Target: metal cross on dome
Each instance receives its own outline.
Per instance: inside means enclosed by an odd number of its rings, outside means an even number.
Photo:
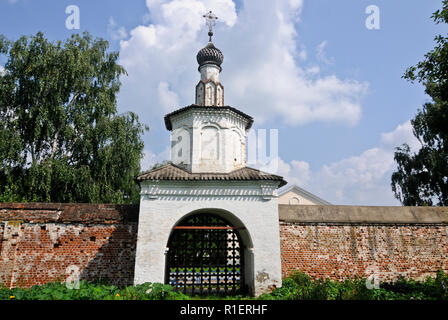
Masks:
[[[214,14],[211,12],[213,11],[210,11],[206,14],[202,16],[206,19],[206,22],[209,27],[209,32],[208,34],[210,38],[209,39],[210,42],[212,42],[213,30],[213,26],[215,25],[216,21],[219,18]]]

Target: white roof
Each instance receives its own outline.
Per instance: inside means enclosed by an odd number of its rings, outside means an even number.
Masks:
[[[284,188],[280,189],[278,193],[279,197],[291,191],[293,191],[307,199],[319,205],[332,205],[332,204],[307,191],[301,188],[296,185],[292,185],[290,186],[285,186]]]

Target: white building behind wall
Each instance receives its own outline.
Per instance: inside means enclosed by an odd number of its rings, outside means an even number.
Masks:
[[[173,112],[165,117],[166,128],[171,131],[172,143],[170,164],[138,176],[141,187],[141,195],[135,273],[135,283],[166,282],[166,253],[170,235],[179,221],[191,214],[210,213],[223,217],[239,229],[244,248],[244,278],[251,294],[259,295],[273,287],[281,287],[281,267],[277,189],[287,183],[281,177],[246,167],[246,136],[252,125],[254,119],[235,108],[224,105],[224,87],[219,80],[224,55],[210,42],[197,55],[201,77],[196,89],[196,103]]]
[[[285,188],[281,188],[278,192],[278,201],[279,205],[333,205],[327,201],[322,199],[315,195],[301,188],[296,185],[286,186]]]

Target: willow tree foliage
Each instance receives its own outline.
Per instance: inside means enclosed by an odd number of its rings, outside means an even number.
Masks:
[[[425,91],[431,98],[431,102],[425,103],[411,122],[413,127],[414,134],[422,144],[418,152],[412,152],[407,144],[397,149],[395,160],[399,166],[392,176],[392,188],[397,198],[405,205],[435,205],[444,206],[448,205],[448,40],[447,36],[438,35],[435,39],[436,45],[434,49],[425,55],[425,59],[407,70],[403,77],[412,82],[417,81],[424,85]],[[442,9],[435,12],[432,17],[436,23],[448,24],[448,0],[444,0]]]
[[[120,88],[120,76],[127,73],[117,62],[118,52],[108,52],[108,42],[101,39],[94,39],[87,33],[73,36],[65,41],[49,42],[41,32],[31,37],[22,37],[14,42],[0,35],[0,54],[7,58],[0,79],[0,201],[88,202],[105,202],[124,203],[138,201],[138,187],[133,180],[139,172],[143,148],[142,133],[149,128],[139,122],[138,117],[130,112],[118,116],[116,96]]]

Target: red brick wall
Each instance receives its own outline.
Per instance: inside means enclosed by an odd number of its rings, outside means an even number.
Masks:
[[[103,279],[117,285],[129,285],[133,284],[138,220],[138,206],[99,205],[83,204],[33,204],[0,204],[0,285],[11,287],[29,287],[36,284],[58,281],[65,281],[73,271],[67,268],[74,266],[79,268],[81,279],[92,281]],[[448,225],[391,225],[347,225],[286,222],[280,221],[280,233],[283,275],[285,276],[296,270],[302,271],[315,278],[329,277],[333,279],[342,280],[348,278],[375,275],[383,281],[395,279],[402,276],[420,279],[433,274],[440,268],[448,272]]]
[[[335,280],[374,275],[382,281],[394,280],[401,276],[417,279],[423,279],[436,273],[439,268],[448,271],[448,227],[444,225],[356,225],[352,226],[342,225],[323,225],[301,224],[281,222],[280,229],[282,264],[283,277],[296,270],[304,272],[314,278],[324,278],[328,277]]]
[[[73,266],[79,268],[80,278],[91,281],[103,279],[117,285],[129,285],[133,283],[138,216],[138,206],[97,205],[85,204],[34,204],[0,204],[0,283],[9,287],[29,287],[36,284],[58,281],[65,281],[74,271],[66,268]]]

